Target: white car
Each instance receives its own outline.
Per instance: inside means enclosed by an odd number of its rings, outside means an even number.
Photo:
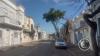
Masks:
[[[57,39],[55,42],[55,47],[58,48],[67,48],[67,46],[66,42],[62,39]]]

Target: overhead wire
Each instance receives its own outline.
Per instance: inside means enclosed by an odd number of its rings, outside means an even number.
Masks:
[[[74,18],[81,10],[81,8],[82,10],[85,4],[85,2],[84,1],[80,1],[83,2],[81,4],[71,17]]]

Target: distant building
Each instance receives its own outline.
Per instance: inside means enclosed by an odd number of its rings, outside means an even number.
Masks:
[[[38,33],[38,25],[35,24],[34,28],[35,32],[34,35],[34,39],[35,41],[39,40],[38,36],[39,38]]]
[[[49,38],[49,34],[47,32],[43,31],[42,34],[42,39],[44,40],[48,40]]]
[[[27,16],[25,16],[24,21],[23,30],[23,34],[22,41],[23,43],[28,42],[32,42],[34,39],[34,32],[35,34],[34,25],[36,23],[34,23],[32,18]]]
[[[67,21],[69,25],[68,30],[70,37],[69,35],[70,39],[70,42],[73,44],[75,44],[75,42],[74,38],[75,40],[74,35],[74,21],[70,20]]]
[[[74,40],[75,42],[74,37],[74,31],[73,26],[74,28],[74,22],[71,20],[67,20],[66,22],[60,30],[60,36],[66,40],[66,42],[68,42],[74,44],[75,43]]]

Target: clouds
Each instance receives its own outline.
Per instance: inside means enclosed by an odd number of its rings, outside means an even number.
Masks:
[[[80,3],[80,0],[41,0],[46,3],[51,2],[52,2],[57,5],[70,5],[78,3]]]
[[[58,3],[64,0],[53,0],[53,2]]]
[[[80,3],[80,0],[52,0],[54,3],[59,4],[67,5],[70,4]]]
[[[69,2],[68,0],[54,0],[52,1],[58,5],[67,5],[75,3],[72,1],[73,2]]]

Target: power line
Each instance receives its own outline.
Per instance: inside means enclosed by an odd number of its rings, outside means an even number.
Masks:
[[[72,16],[73,18],[76,14],[77,16],[78,11],[79,11],[83,8],[85,4],[83,0],[82,2],[83,2],[80,6],[79,8],[78,6],[78,8],[74,14]]]

